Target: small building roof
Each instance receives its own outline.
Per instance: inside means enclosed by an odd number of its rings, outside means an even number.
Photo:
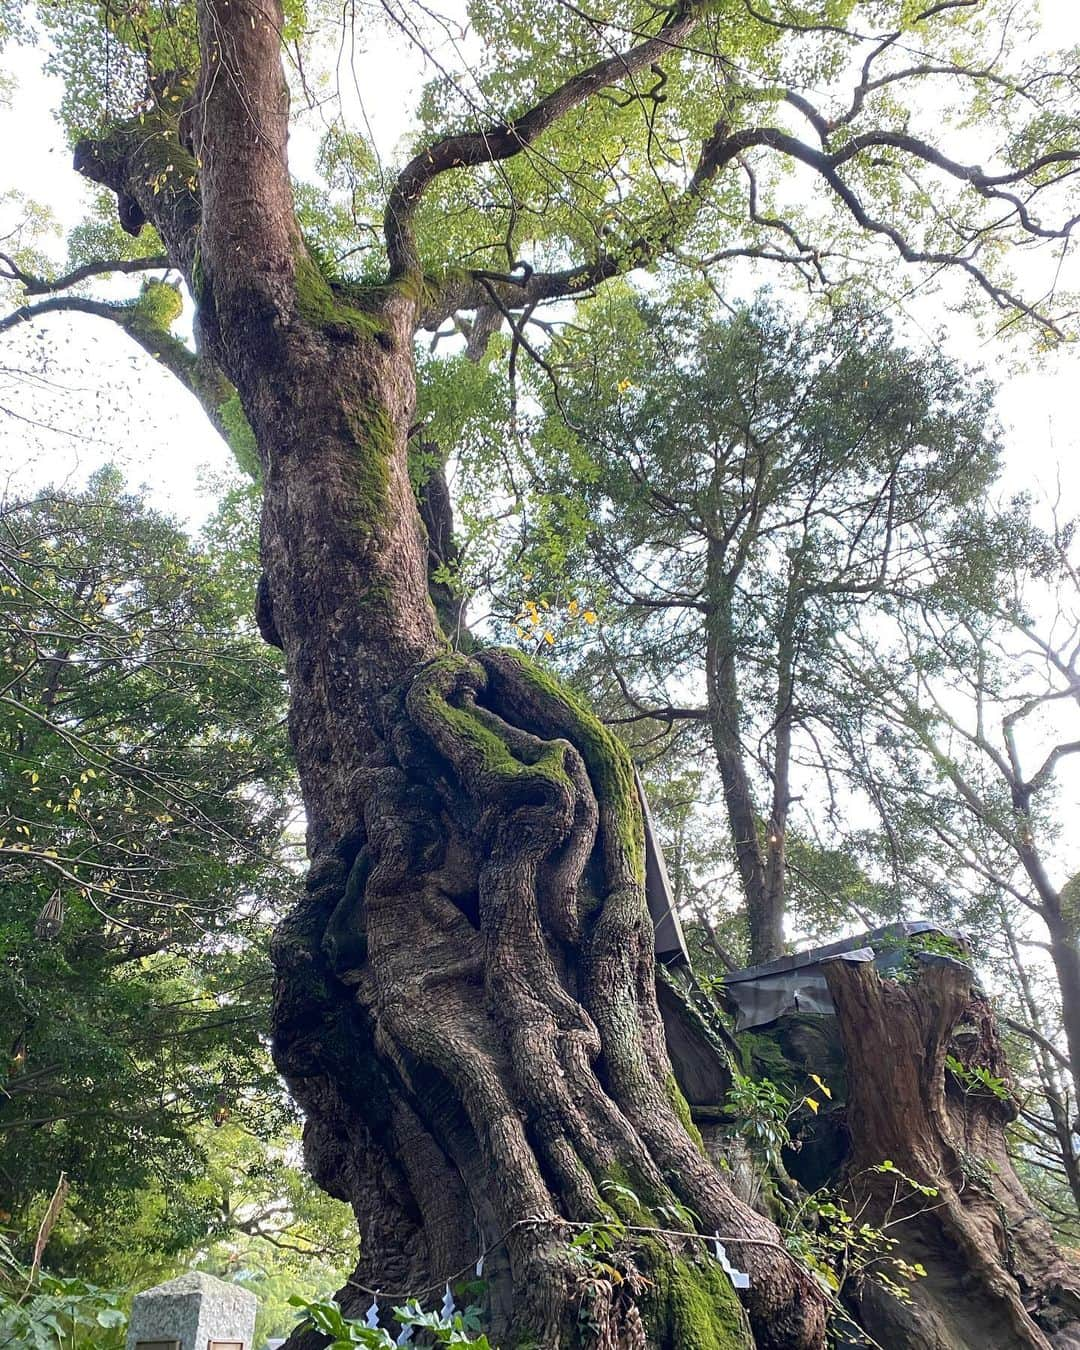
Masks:
[[[890,963],[890,954],[903,947],[906,940],[923,933],[938,933],[967,947],[966,938],[958,931],[927,919],[894,923],[844,939],[731,973],[724,978],[724,986],[736,1010],[736,1031],[742,1031],[767,1024],[788,1013],[834,1014],[834,1009],[822,966],[830,960],[872,961],[887,973]]]

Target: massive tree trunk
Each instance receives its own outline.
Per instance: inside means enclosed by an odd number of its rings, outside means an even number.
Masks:
[[[1080,1268],[1056,1247],[1049,1225],[1033,1206],[1014,1171],[1005,1131],[1017,1110],[1008,1088],[1009,1072],[989,1003],[972,985],[972,973],[965,963],[930,956],[910,979],[881,980],[871,965],[834,962],[828,966],[828,984],[838,1017],[847,1065],[847,1123],[852,1141],[848,1172],[853,1201],[866,1221],[884,1225],[906,1260],[924,1265],[927,1274],[912,1285],[910,1301],[900,1302],[867,1277],[852,1292],[861,1323],[887,1350],[968,1350],[972,1345],[1004,1350],[1042,1350],[1080,1345]],[[988,1071],[989,1087],[970,1071],[977,1067]],[[956,1072],[946,1070],[947,1054],[957,1062]]]
[[[656,999],[652,928],[645,903],[643,817],[626,751],[584,707],[514,652],[453,650],[428,595],[426,539],[408,476],[407,452],[415,399],[413,336],[438,292],[440,313],[481,303],[460,275],[437,282],[422,274],[408,220],[430,174],[510,156],[591,91],[663,57],[700,16],[698,6],[676,6],[661,33],[571,79],[515,124],[441,142],[405,168],[391,197],[385,226],[391,271],[382,286],[334,288],[318,270],[296,226],[286,160],[287,100],[280,60],[280,0],[199,0],[201,77],[180,123],[166,112],[147,113],[77,150],[80,170],[116,191],[127,228],[152,220],[198,301],[197,326],[206,357],[235,385],[259,452],[263,489],[261,630],[283,648],[289,680],[291,734],[308,818],[311,865],[305,897],[277,932],[274,1043],[277,1061],[306,1114],[306,1154],[319,1183],[354,1206],[363,1240],[359,1266],[341,1297],[354,1313],[373,1297],[432,1296],[484,1256],[493,1342],[508,1347],[822,1350],[826,1304],[820,1286],[782,1249],[775,1226],[735,1198],[702,1149],[670,1065]],[[582,290],[619,269],[603,254],[592,267],[530,278],[534,299]],[[622,1237],[601,1263],[570,1242],[584,1226],[617,1219]],[[720,123],[688,194],[694,197],[739,147]],[[705,1240],[718,1234],[751,1281],[743,1306]],[[994,1295],[1021,1325],[1015,1299]]]
[[[329,286],[305,248],[294,218],[286,160],[287,98],[279,60],[280,5],[249,0],[204,0],[198,5],[202,76],[184,120],[193,158],[184,159],[167,126],[140,125],[79,151],[82,171],[120,192],[129,221],[152,217],[197,297],[200,336],[210,357],[235,385],[259,450],[263,484],[261,628],[284,649],[290,689],[290,728],[310,830],[307,896],[276,934],[275,1056],[306,1115],[306,1156],[319,1183],[354,1206],[362,1236],[361,1261],[343,1297],[354,1312],[382,1290],[387,1301],[437,1291],[485,1255],[493,1339],[504,1346],[822,1347],[825,1336],[821,1290],[780,1246],[774,1226],[735,1199],[701,1149],[671,1071],[655,996],[652,929],[643,894],[644,842],[640,807],[626,751],[587,711],[513,652],[453,652],[428,597],[426,540],[407,472],[407,444],[414,408],[413,338],[430,285],[396,234],[398,263],[385,285],[344,293]],[[751,1279],[745,1310],[703,1240],[660,1235],[658,1212],[698,1214],[703,1234],[720,1234]],[[569,1244],[579,1226],[610,1218],[615,1206],[630,1225],[621,1248],[596,1265]]]

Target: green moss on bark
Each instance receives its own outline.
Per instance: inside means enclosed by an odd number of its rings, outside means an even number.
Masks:
[[[358,510],[358,524],[365,535],[372,535],[389,519],[390,501],[390,468],[395,446],[395,431],[392,419],[386,409],[374,401],[354,405],[348,412],[349,429],[354,442],[353,471]]]
[[[455,287],[462,287],[472,279],[466,269],[448,267],[437,272],[404,273],[379,283],[364,285],[346,282],[343,288],[347,294],[361,309],[378,311],[384,304],[397,298],[405,298],[421,311],[436,304],[443,292]]]
[[[679,1087],[673,1075],[669,1074],[665,1084],[665,1089],[669,1100],[686,1132],[705,1156],[706,1151],[700,1131],[693,1120],[689,1103]]]
[[[642,1246],[643,1265],[653,1287],[642,1301],[642,1310],[651,1342],[661,1350],[753,1350],[754,1341],[747,1319],[731,1282],[718,1263],[707,1257],[696,1259],[674,1255],[657,1242],[648,1242]]]
[[[295,282],[297,312],[306,323],[334,337],[365,340],[376,339],[385,334],[385,326],[379,312],[346,301],[338,295],[307,250],[302,248],[297,259]]]
[[[168,333],[182,312],[183,302],[179,287],[156,279],[151,279],[143,284],[139,295],[134,303],[134,309],[150,324]]]
[[[225,438],[240,470],[257,483],[262,479],[255,438],[242,407],[238,393],[234,390],[221,406],[218,415]]]
[[[515,663],[522,680],[555,714],[561,730],[573,743],[582,755],[594,790],[601,805],[609,808],[613,816],[619,844],[626,856],[635,878],[643,885],[645,852],[643,817],[635,783],[633,766],[628,750],[600,721],[576,695],[522,654],[512,649],[503,649],[499,655]]]
[[[530,779],[558,786],[561,790],[572,791],[572,786],[565,767],[563,747],[555,743],[545,745],[531,762],[511,750],[500,730],[499,720],[485,709],[477,706],[459,707],[447,701],[440,679],[428,681],[417,696],[431,721],[444,723],[456,742],[458,754],[464,753],[465,772],[481,776],[495,776],[524,783]],[[453,674],[456,669],[466,670],[473,663],[461,653],[448,653],[433,662],[433,671]]]

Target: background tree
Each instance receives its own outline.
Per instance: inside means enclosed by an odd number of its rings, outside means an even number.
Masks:
[[[780,256],[816,275],[870,233],[910,260],[960,269],[994,302],[1057,332],[989,270],[998,247],[1019,236],[1067,237],[1072,213],[1049,214],[1075,163],[1065,66],[1011,74],[995,65],[1001,31],[963,28],[969,4],[897,9],[894,27],[878,29],[879,5],[845,4],[829,23],[692,4],[594,16],[569,6],[477,7],[472,16],[481,53],[462,101],[455,80],[437,80],[425,100],[426,142],[389,185],[377,246],[361,279],[335,278],[303,239],[287,167],[287,93],[281,46],[296,39],[298,12],[272,0],[201,0],[197,7],[48,9],[80,172],[115,192],[121,223],[134,234],[150,221],[194,298],[203,356],[235,385],[263,470],[264,633],[283,648],[290,687],[290,728],[309,824],[309,893],[275,940],[277,1059],[308,1115],[308,1155],[319,1181],[353,1203],[365,1231],[357,1286],[418,1290],[490,1248],[494,1334],[553,1346],[578,1339],[583,1296],[594,1333],[611,1344],[751,1343],[730,1286],[657,1230],[626,1256],[620,1279],[583,1279],[564,1225],[604,1218],[601,1185],[619,1171],[647,1206],[691,1204],[703,1232],[723,1231],[746,1246],[749,1317],[758,1346],[821,1346],[824,1298],[762,1218],[737,1201],[692,1139],[664,1046],[653,986],[652,932],[642,896],[642,822],[625,751],[580,703],[514,653],[450,651],[428,596],[427,551],[407,469],[415,402],[413,335],[464,310],[517,315],[668,255]],[[991,170],[960,163],[912,127],[903,94],[938,74],[993,108],[1002,139]],[[770,217],[772,171],[793,163],[809,171],[825,222],[804,245],[794,214]],[[1030,1322],[992,1260],[979,1267],[989,1292]],[[824,112],[800,92],[838,76]],[[911,42],[955,56],[911,62]],[[806,139],[785,128],[795,112]]]
[[[834,656],[836,637],[854,617],[871,633],[878,614],[946,604],[941,578],[950,565],[960,575],[972,535],[966,527],[997,467],[990,387],[938,353],[918,355],[896,342],[885,320],[856,308],[804,323],[763,300],[727,319],[707,318],[709,296],[698,291],[666,305],[646,305],[609,290],[546,356],[546,371],[534,374],[535,397],[547,403],[546,421],[530,429],[516,471],[529,499],[513,520],[527,535],[512,546],[535,594],[552,597],[563,623],[598,608],[603,618],[582,675],[614,722],[653,739],[662,728],[698,728],[706,736],[719,774],[748,921],[752,962],[783,954],[790,812],[802,808],[805,834],[824,840],[836,834],[837,802],[816,787],[843,761],[843,743],[830,725],[846,701],[856,716],[846,666]],[[515,613],[518,630],[538,628],[527,611]]]
[[[0,1190],[5,1219],[29,1258],[39,1219],[62,1173],[72,1188],[47,1250],[52,1273],[133,1287],[207,1244],[242,1235],[288,1245],[310,1201],[284,1163],[265,1156],[265,1142],[287,1138],[293,1119],[270,1062],[265,1036],[270,990],[266,967],[270,926],[290,882],[287,821],[293,808],[280,671],[248,618],[253,562],[251,498],[234,494],[197,544],[127,491],[115,470],[104,470],[80,493],[51,490],[0,507],[0,763],[6,790],[0,817],[0,1020],[5,1036],[0,1121]],[[322,1247],[308,1235],[299,1246],[317,1258]],[[334,1242],[330,1205],[320,1212]]]

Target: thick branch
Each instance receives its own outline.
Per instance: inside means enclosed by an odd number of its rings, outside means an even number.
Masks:
[[[250,318],[253,306],[273,313],[291,312],[295,274],[301,250],[299,230],[295,220],[287,160],[288,96],[281,64],[282,0],[199,0],[198,25],[202,65],[193,118],[194,147],[201,165],[202,221],[201,246],[203,266],[223,328],[231,326],[232,316]]]
[[[729,162],[755,143],[756,132],[744,131],[729,134],[728,124],[718,121],[712,135],[703,143],[698,163],[684,192],[648,222],[637,236],[616,253],[603,251],[590,261],[569,268],[546,272],[524,271],[520,279],[514,275],[499,276],[475,271],[465,273],[463,279],[449,281],[419,318],[423,327],[436,327],[457,310],[476,309],[491,303],[493,298],[512,309],[538,305],[545,302],[584,294],[609,279],[649,265],[664,254],[700,208],[710,184]]]
[[[527,149],[566,114],[609,85],[633,75],[669,54],[699,22],[707,6],[696,0],[676,6],[658,33],[624,52],[618,52],[571,77],[527,111],[512,120],[473,132],[446,137],[418,153],[401,172],[387,203],[384,227],[392,273],[419,273],[420,267],[411,223],[424,192],[437,176],[452,170],[512,159]]]

